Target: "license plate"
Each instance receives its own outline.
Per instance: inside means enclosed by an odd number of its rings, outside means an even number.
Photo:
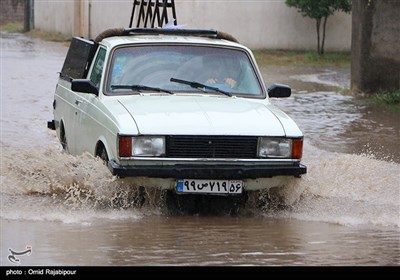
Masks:
[[[193,179],[181,179],[177,181],[177,193],[193,193],[214,194],[241,194],[243,189],[243,182],[240,180],[215,180]]]

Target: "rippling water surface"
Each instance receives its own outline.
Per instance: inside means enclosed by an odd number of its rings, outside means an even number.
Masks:
[[[140,190],[132,179],[123,180],[112,177],[104,164],[88,155],[70,156],[63,152],[54,132],[46,129],[46,122],[52,118],[52,102],[55,86],[67,49],[63,44],[42,42],[19,35],[2,34],[1,49],[1,173],[1,240],[0,265],[14,265],[8,260],[9,250],[22,251],[30,244],[33,254],[19,257],[22,265],[262,265],[400,265],[400,177],[399,126],[398,117],[389,113],[381,114],[359,103],[353,97],[339,95],[331,89],[335,86],[347,86],[349,71],[341,69],[261,68],[267,83],[274,81],[292,84],[295,92],[290,99],[274,100],[275,104],[294,118],[305,134],[304,162],[308,167],[308,173],[295,183],[295,188],[304,190],[299,200],[291,208],[276,207],[268,201],[261,206],[251,201],[263,198],[253,196],[240,214],[235,216],[218,213],[203,215],[174,215],[165,210],[165,194],[153,188]],[[145,202],[137,199],[140,192]]]

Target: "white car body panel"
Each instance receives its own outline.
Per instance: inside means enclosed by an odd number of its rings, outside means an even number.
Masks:
[[[138,127],[139,134],[148,135],[180,135],[184,134],[189,135],[224,135],[285,136],[285,132],[279,119],[261,102],[256,102],[248,101],[244,98],[235,98],[212,96],[181,95],[165,96],[155,96],[150,94],[145,96],[121,97],[119,101],[130,113]]]
[[[285,113],[270,103],[266,89],[252,52],[243,45],[226,40],[200,37],[180,36],[148,35],[144,36],[134,36],[112,37],[103,39],[99,44],[106,52],[101,81],[98,87],[98,94],[71,91],[71,82],[60,76],[55,95],[54,120],[57,134],[61,141],[64,132],[68,145],[68,151],[72,154],[77,155],[87,151],[95,156],[99,143],[103,144],[110,161],[115,165],[128,168],[140,166],[145,170],[147,166],[151,167],[198,166],[210,169],[229,166],[238,170],[242,167],[250,170],[254,165],[258,168],[287,166],[300,169],[300,159],[261,159],[213,158],[209,159],[199,158],[122,158],[118,156],[118,136],[158,135],[163,136],[173,135],[228,136],[254,136],[302,139],[303,135],[294,121]],[[106,78],[110,70],[108,69],[111,58],[115,49],[124,46],[153,44],[158,46],[164,44],[175,45],[211,46],[217,48],[234,48],[246,53],[251,63],[262,93],[258,96],[244,96],[239,94],[229,97],[221,93],[196,91],[186,92],[181,91],[173,94],[146,91],[141,93],[135,92],[131,94],[112,94],[106,91]],[[243,178],[244,190],[256,190],[270,188],[284,185],[305,172],[305,166],[303,170],[292,175],[280,174],[269,175],[262,178]],[[156,185],[165,189],[174,189],[177,177],[136,176],[136,183],[143,185]],[[88,79],[94,70],[94,60],[87,74]],[[61,123],[64,127],[61,132]]]

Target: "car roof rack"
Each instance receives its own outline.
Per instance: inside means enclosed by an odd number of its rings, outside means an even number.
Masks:
[[[211,37],[215,37],[217,36],[217,32],[216,30],[208,29],[185,29],[165,28],[167,29],[159,28],[128,28],[130,29],[125,29],[124,32],[127,35],[144,35],[142,34],[149,35],[173,35],[190,36]]]
[[[228,33],[215,30],[211,29],[189,29],[167,28],[115,28],[106,30],[98,35],[94,40],[97,43],[108,37],[119,36],[124,36],[147,35],[165,35],[186,36],[205,37],[210,38],[223,39],[238,43],[238,40]]]

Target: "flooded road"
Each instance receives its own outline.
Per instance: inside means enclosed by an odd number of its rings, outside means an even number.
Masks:
[[[308,173],[299,180],[296,187],[304,191],[299,201],[289,208],[272,207],[267,203],[261,207],[250,202],[238,217],[217,213],[209,215],[173,215],[166,212],[163,192],[151,189],[145,189],[145,203],[139,207],[134,195],[137,190],[132,181],[115,179],[101,162],[86,154],[75,157],[64,153],[54,132],[47,129],[46,124],[52,117],[52,102],[55,87],[67,50],[65,45],[32,39],[19,34],[1,34],[1,139],[1,212],[0,266],[19,265],[10,261],[10,249],[19,252],[31,247],[31,253],[19,256],[19,263],[25,266],[56,265],[133,266],[140,265],[254,265],[258,266],[283,265],[400,265],[400,154],[398,142],[400,127],[398,115],[377,111],[359,103],[355,98],[334,93],[337,87],[349,87],[349,73],[347,69],[328,69],[280,66],[262,66],[262,73],[268,85],[274,82],[290,84],[295,91],[290,99],[274,100],[274,103],[293,117],[305,134],[304,164],[308,166]]]

